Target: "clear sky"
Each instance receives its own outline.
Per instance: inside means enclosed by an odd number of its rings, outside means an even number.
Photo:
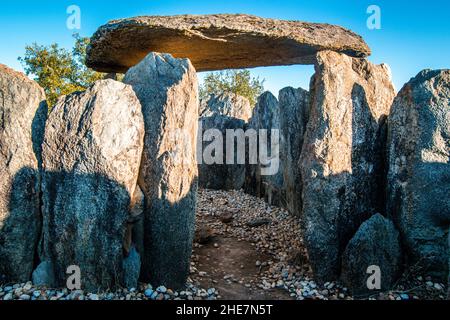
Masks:
[[[437,69],[450,68],[450,0],[409,0],[285,0],[281,1],[231,0],[210,1],[192,0],[130,0],[126,1],[108,0],[0,0],[0,62],[18,70],[23,70],[17,58],[23,54],[25,45],[33,43],[48,44],[55,42],[66,48],[71,48],[73,44],[72,33],[66,26],[67,15],[67,6],[76,5],[81,8],[81,28],[78,32],[83,36],[91,36],[99,26],[112,19],[143,15],[201,14],[215,13],[244,13],[273,18],[337,24],[350,29],[363,36],[373,51],[370,61],[377,63],[385,62],[390,65],[397,90],[407,81],[421,70],[427,68]],[[277,95],[278,90],[286,86],[303,87],[307,89],[313,70],[313,66],[290,66],[288,67],[272,67],[252,69],[252,74],[266,79],[266,88]],[[381,10],[381,30],[370,30],[367,26],[367,9],[371,5],[378,5]]]

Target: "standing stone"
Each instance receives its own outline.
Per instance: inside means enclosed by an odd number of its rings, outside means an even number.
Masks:
[[[139,178],[139,184],[145,196],[144,239],[145,253],[141,257],[143,264],[141,275],[144,281],[148,281],[157,286],[161,285],[176,289],[184,286],[189,273],[195,225],[195,218],[198,175],[196,156],[196,150],[198,123],[198,84],[196,72],[188,59],[175,59],[168,54],[151,53],[142,61],[127,72],[124,82],[132,86],[142,104],[145,124],[145,136],[143,156]]]
[[[246,179],[244,189],[246,193],[263,198],[271,205],[280,205],[284,196],[281,194],[283,186],[283,178],[282,169],[279,164],[276,174],[268,175],[262,175],[262,167],[266,167],[261,160],[261,146],[263,139],[262,130],[267,130],[267,143],[263,143],[267,146],[267,155],[269,159],[279,159],[279,145],[280,113],[278,101],[272,93],[267,91],[259,97],[248,126],[248,128],[256,130],[258,134],[258,165],[249,164],[247,160]],[[274,144],[272,144],[272,130],[275,130],[278,134]]]
[[[393,218],[397,224],[408,252],[409,264],[420,267],[422,271],[442,281],[447,281],[448,265],[450,254],[448,241],[450,220],[450,167],[449,163],[450,141],[450,70],[424,70],[403,87],[396,98],[389,118],[388,151],[389,168],[388,175],[388,212]]]
[[[207,134],[209,130],[217,131],[217,135],[220,131],[220,139],[216,135],[212,141],[199,141],[196,147],[201,148],[202,161],[199,164],[199,186],[203,188],[217,190],[240,190],[244,184],[245,180],[245,163],[238,163],[238,152],[237,150],[238,144],[235,138],[234,144],[234,153],[233,164],[226,164],[227,152],[231,152],[226,147],[226,138],[227,132],[240,130],[245,131],[245,123],[243,120],[216,113],[208,117],[204,117],[200,119],[201,123],[201,133],[203,138],[208,139]],[[209,163],[208,157],[210,156],[221,163]],[[214,157],[221,147],[222,157]],[[243,151],[245,161],[245,140],[241,151]],[[212,150],[210,153],[208,150]]]
[[[376,214],[367,221],[363,223],[355,235],[348,244],[343,254],[342,261],[342,278],[346,287],[350,288],[354,295],[366,295],[373,294],[373,290],[368,289],[368,279],[370,284],[376,284],[377,278],[371,279],[371,274],[375,277],[379,276],[382,291],[386,291],[391,290],[401,272],[402,257],[399,232],[396,229],[392,221],[385,218],[380,214]],[[374,274],[370,267],[380,268]]]
[[[224,93],[217,96],[211,95],[207,101],[201,101],[200,117],[207,117],[211,116],[215,114],[221,114],[230,117],[243,120],[247,123],[252,116],[253,107],[250,103],[248,99],[242,96],[228,93]]]
[[[66,269],[72,265],[79,266],[81,271],[81,282],[84,289],[93,291],[122,285],[123,244],[130,206],[130,199],[136,187],[143,146],[144,130],[144,123],[140,104],[131,87],[112,80],[103,80],[97,82],[85,92],[75,93],[60,99],[50,114],[46,127],[43,148],[43,171],[42,185],[43,207],[43,244],[41,260],[51,262],[54,269],[57,285],[62,286],[66,284]]]
[[[248,99],[237,95],[227,94],[223,94],[218,96],[211,96],[207,102],[202,104],[200,123],[201,135],[197,145],[198,149],[199,163],[199,186],[203,188],[219,190],[239,190],[243,187],[245,180],[245,163],[239,163],[238,158],[238,152],[241,151],[245,155],[245,141],[240,145],[235,138],[234,145],[234,155],[232,164],[228,164],[226,160],[227,156],[227,152],[232,152],[226,148],[227,140],[227,130],[232,130],[238,135],[240,130],[245,131],[247,122],[251,116],[252,110]],[[214,157],[216,149],[213,146],[222,147],[222,156],[216,159],[222,163],[210,164],[208,160],[203,158],[205,151],[213,150],[210,155]],[[216,141],[217,137],[211,140],[204,134],[211,130],[216,130],[220,131],[222,141]],[[239,146],[242,150],[238,150]]]
[[[279,94],[280,117],[281,139],[280,155],[283,171],[283,179],[284,183],[283,188],[285,196],[285,201],[286,207],[290,213],[296,216],[300,216],[302,209],[302,182],[299,162],[305,133],[309,115],[309,93],[305,90],[288,87],[281,90]]]
[[[385,65],[374,65],[364,59],[357,59],[330,51],[318,53],[310,93],[312,101],[309,120],[303,146],[300,165],[303,182],[303,222],[304,236],[313,270],[319,281],[335,280],[339,277],[340,259],[343,250],[362,222],[377,212],[384,212],[384,171],[383,151],[385,147],[385,119],[389,112],[395,93],[391,81],[389,68]]]
[[[40,146],[45,124],[47,109],[44,91],[35,83],[22,74],[14,71],[3,65],[0,65],[0,220],[0,279],[4,276],[7,282],[25,282],[31,279],[39,236],[41,231],[41,223],[39,207],[39,178]]]

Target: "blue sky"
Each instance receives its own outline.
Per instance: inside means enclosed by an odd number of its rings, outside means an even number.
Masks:
[[[23,70],[17,58],[23,54],[25,45],[35,42],[42,44],[58,43],[64,47],[71,48],[73,44],[72,31],[66,28],[67,15],[66,10],[69,5],[78,5],[81,10],[81,29],[79,33],[83,36],[91,36],[99,26],[112,19],[143,15],[201,14],[215,13],[245,13],[274,18],[336,24],[346,27],[363,36],[373,51],[370,61],[377,63],[385,62],[391,67],[396,88],[400,89],[402,85],[421,70],[427,68],[435,69],[450,68],[450,1],[446,0],[413,1],[399,0],[286,0],[282,1],[230,0],[223,1],[141,0],[118,1],[114,0],[19,0],[0,0],[0,62],[18,70]],[[265,88],[276,94],[282,87],[289,86],[308,88],[310,77],[313,73],[313,66],[290,66],[288,67],[273,67],[252,69],[252,74],[266,79]],[[368,30],[366,23],[369,16],[366,12],[368,5],[377,4],[381,10],[381,30]]]

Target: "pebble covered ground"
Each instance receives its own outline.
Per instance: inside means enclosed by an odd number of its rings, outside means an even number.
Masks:
[[[246,283],[234,278],[232,274],[228,275],[229,282],[241,282],[245,286],[256,289],[271,291],[276,288],[286,291],[292,299],[303,300],[307,299],[348,300],[357,299],[349,294],[349,290],[337,282],[331,282],[320,285],[315,282],[312,277],[312,272],[308,263],[306,251],[302,241],[299,219],[288,214],[286,210],[268,205],[264,200],[256,198],[239,191],[223,191],[201,190],[199,194],[199,207],[197,219],[197,229],[210,227],[205,234],[211,232],[215,235],[231,237],[241,242],[248,242],[260,253],[269,257],[267,261],[254,261],[258,269],[255,275],[256,281]],[[433,283],[431,279],[411,274],[406,274],[393,291],[375,294],[365,299],[401,300],[420,299],[447,299],[447,291],[443,283]],[[201,244],[194,244],[193,264],[203,257],[196,257],[195,252]],[[194,283],[199,283],[198,278],[202,277],[197,273],[192,276]]]
[[[298,218],[290,216],[285,210],[267,205],[262,199],[255,198],[240,191],[222,191],[200,190],[198,200],[197,229],[191,265],[191,272],[186,288],[178,292],[162,286],[155,288],[147,284],[141,284],[139,288],[121,289],[114,292],[88,293],[81,290],[53,289],[35,287],[31,282],[19,284],[8,284],[0,287],[0,300],[211,300],[227,298],[233,298],[233,292],[242,287],[251,299],[253,292],[256,298],[262,297],[261,292],[265,292],[264,299],[281,299],[304,300],[308,299],[333,300],[350,300],[354,299],[346,288],[334,281],[320,285],[313,280],[305,249],[302,241]],[[429,278],[418,276],[407,272],[393,291],[375,294],[367,299],[400,300],[423,299],[447,299],[447,288],[442,283],[433,283]],[[225,255],[233,248],[246,247],[244,260],[246,264],[251,263],[253,268],[244,267],[244,261],[231,261],[229,265],[208,265],[214,258],[214,249],[219,256]],[[224,238],[229,247],[221,251]],[[228,293],[222,296],[219,286]],[[217,275],[220,270],[222,277],[218,280]],[[236,294],[235,299],[243,298]],[[204,271],[205,265],[210,272]],[[233,289],[227,290],[226,285]],[[256,257],[261,259],[252,261]]]

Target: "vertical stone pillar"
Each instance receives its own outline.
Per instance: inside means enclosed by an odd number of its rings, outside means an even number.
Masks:
[[[44,90],[24,75],[14,71],[0,64],[0,281],[4,280],[8,282],[25,282],[31,279],[31,274],[33,270],[37,246],[41,230],[40,203],[39,197],[40,187],[40,149],[47,113]]]
[[[352,58],[344,54],[328,51],[322,51],[317,54],[316,70],[310,90],[312,101],[310,115],[301,156],[301,168],[303,183],[303,225],[305,241],[313,269],[318,279],[324,281],[337,279],[340,272],[340,257],[347,244],[362,223],[376,213],[384,211],[385,170],[384,165],[384,156],[386,133],[385,119],[389,113],[395,94],[388,67],[384,65],[376,66],[364,59]]]
[[[450,255],[449,243],[450,209],[450,83],[450,70],[424,70],[404,86],[396,97],[388,123],[388,158],[389,162],[388,179],[388,213],[393,218],[400,230],[409,259],[409,264],[420,268],[422,272],[427,273],[442,282],[447,281],[449,267],[448,262]]]
[[[103,290],[123,285],[123,246],[127,222],[130,214],[130,200],[136,188],[144,140],[144,123],[140,104],[131,87],[112,80],[100,80],[84,92],[78,92],[61,98],[50,113],[46,126],[42,153],[43,163],[42,186],[43,210],[43,234],[41,260],[43,261],[35,278],[41,272],[49,275],[43,278],[54,279],[56,286],[65,286],[67,277],[66,271],[71,265],[80,267],[82,288],[90,291]]]
[[[196,156],[198,121],[198,84],[196,72],[188,59],[176,59],[168,54],[150,53],[146,58],[127,72],[124,82],[132,86],[141,102],[145,123],[145,136],[144,149],[139,178],[139,184],[145,196],[144,246],[143,265],[141,274],[144,281],[149,281],[154,285],[162,285],[176,289],[183,287],[189,273],[195,222],[198,175]]]
[[[281,142],[280,155],[283,171],[283,187],[285,198],[285,206],[290,213],[296,216],[300,216],[302,211],[302,182],[299,163],[305,133],[309,115],[309,93],[305,90],[288,87],[281,90],[279,94],[280,118]]]

